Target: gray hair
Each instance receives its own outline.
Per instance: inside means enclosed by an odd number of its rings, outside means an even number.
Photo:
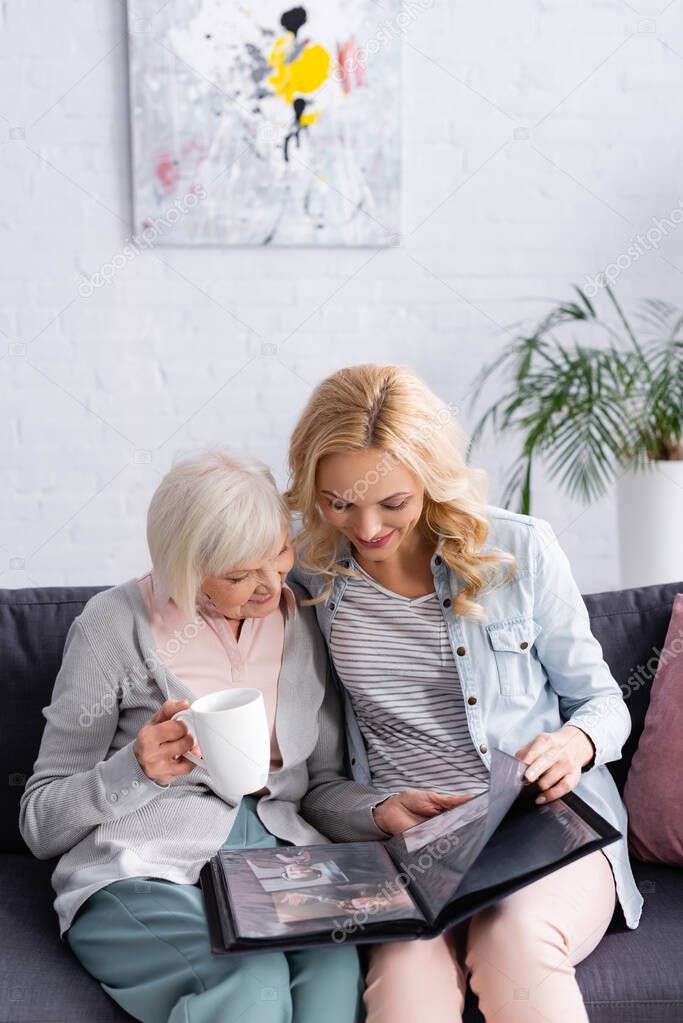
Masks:
[[[215,448],[177,460],[166,474],[152,496],[147,515],[147,540],[155,573],[177,605],[189,616],[194,616],[197,596],[203,579],[212,575],[221,575],[247,562],[273,555],[280,542],[282,529],[290,525],[290,516],[271,471],[264,463],[239,450]]]

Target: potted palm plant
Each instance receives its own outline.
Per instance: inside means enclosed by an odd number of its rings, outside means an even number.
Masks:
[[[603,299],[607,315],[600,315],[583,290],[575,288],[577,299],[557,304],[531,332],[517,334],[492,363],[485,366],[475,381],[470,408],[479,403],[488,386],[497,387],[496,396],[477,420],[469,443],[468,460],[486,428],[519,435],[521,447],[507,474],[501,504],[530,515],[535,468],[541,463],[568,496],[590,503],[615,486],[617,496],[622,586],[632,586],[683,579],[683,311],[662,300],[644,300],[637,314],[638,332],[607,284]]]

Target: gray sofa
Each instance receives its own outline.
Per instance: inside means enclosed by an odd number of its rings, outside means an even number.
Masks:
[[[132,1019],[104,994],[98,983],[85,972],[65,944],[60,942],[49,877],[56,863],[35,861],[17,831],[19,800],[27,777],[31,774],[44,724],[41,709],[49,703],[69,624],[98,588],[0,589],[1,682],[3,695],[0,803],[0,918],[3,949],[0,970],[0,1023],[105,1023]],[[601,944],[576,970],[592,1023],[681,1023],[683,1019],[683,870],[634,862],[634,871],[646,901],[641,924],[635,932],[626,929],[619,909]],[[616,678],[623,687],[638,668],[649,663],[663,645],[675,594],[683,590],[683,582],[586,596],[593,631]],[[621,760],[609,766],[621,790],[641,732],[649,698],[651,675],[629,686],[627,704],[634,724]],[[472,997],[468,999],[466,1023],[480,1023],[482,1018]]]

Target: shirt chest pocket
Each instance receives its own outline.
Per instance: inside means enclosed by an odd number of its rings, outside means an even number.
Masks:
[[[531,616],[521,616],[487,624],[486,629],[489,643],[496,665],[501,695],[506,696],[514,696],[526,694],[532,690],[534,679],[540,676],[540,667],[534,648],[534,643],[542,628]]]

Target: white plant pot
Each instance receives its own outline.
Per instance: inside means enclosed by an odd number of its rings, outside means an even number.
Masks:
[[[617,499],[621,584],[623,588],[679,581],[683,581],[683,461],[656,461],[639,471],[626,473],[617,481]]]

